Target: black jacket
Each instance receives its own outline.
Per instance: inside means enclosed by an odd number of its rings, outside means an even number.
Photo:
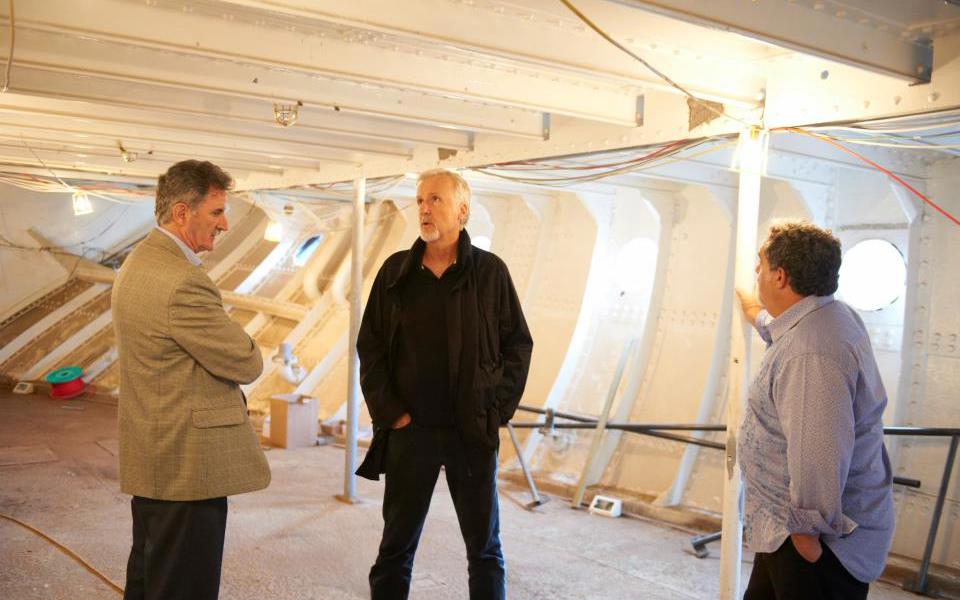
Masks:
[[[511,419],[519,403],[526,383],[533,343],[515,290],[506,265],[494,254],[472,246],[467,231],[461,231],[458,246],[459,275],[451,290],[452,301],[447,305],[451,385],[453,393],[457,428],[465,443],[495,448],[499,445],[499,427]],[[374,440],[357,474],[375,480],[382,471],[386,440],[391,424],[408,410],[394,389],[392,369],[396,363],[397,331],[402,310],[401,292],[411,271],[421,264],[426,244],[418,238],[410,250],[395,253],[384,262],[374,281],[358,335],[357,349],[360,361],[360,384],[374,427]]]

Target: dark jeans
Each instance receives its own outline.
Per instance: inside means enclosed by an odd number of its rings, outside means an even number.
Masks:
[[[384,501],[383,506],[384,529],[377,559],[370,572],[369,578],[372,600],[402,600],[408,597],[415,554],[441,466],[445,468],[446,477],[466,548],[471,600],[496,600],[505,598],[505,568],[499,536],[499,517],[496,485],[497,451],[465,445],[454,430],[421,428],[412,424],[402,429],[390,431],[387,446]]]
[[[227,501],[225,497],[196,501],[166,501],[135,497],[131,501],[133,520],[133,542],[128,562],[124,600],[216,600],[219,592],[221,564],[227,515]]]
[[[822,544],[823,553],[816,562],[810,563],[800,555],[788,536],[782,547],[772,553],[757,553],[749,583],[743,600],[866,600],[869,586],[850,575],[826,544]]]

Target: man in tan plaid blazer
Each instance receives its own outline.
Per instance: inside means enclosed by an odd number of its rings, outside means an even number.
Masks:
[[[230,176],[210,162],[186,161],[173,165],[158,181],[155,209],[158,225],[125,260],[113,288],[112,307],[120,365],[119,432],[120,490],[132,495],[133,543],[128,563],[125,599],[217,599],[227,511],[226,496],[265,488],[270,482],[269,466],[248,418],[240,384],[252,382],[262,372],[262,357],[257,344],[224,312],[220,293],[201,266],[196,252],[212,250],[215,237],[226,228],[226,191],[233,185]]]

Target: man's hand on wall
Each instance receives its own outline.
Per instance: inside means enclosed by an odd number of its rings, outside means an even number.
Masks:
[[[755,325],[757,316],[763,307],[756,295],[752,291],[748,291],[737,287],[736,292],[742,311],[751,324]]]

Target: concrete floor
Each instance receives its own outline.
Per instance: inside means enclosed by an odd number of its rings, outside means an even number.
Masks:
[[[381,534],[380,502],[382,484],[358,479],[358,491],[365,502],[351,507],[333,499],[342,488],[343,450],[323,447],[286,451],[268,450],[274,480],[268,490],[231,498],[223,570],[221,599],[343,600],[367,598],[366,576]],[[38,396],[16,396],[4,393],[0,395],[0,459],[9,462],[46,461],[0,466],[0,511],[34,525],[76,552],[114,581],[122,585],[130,539],[129,497],[118,492],[116,457],[115,407],[90,401],[61,402]],[[524,489],[501,484],[502,536],[508,567],[508,593],[512,599],[716,599],[720,567],[715,544],[710,557],[699,561],[689,551],[690,534],[638,519],[611,519],[573,510],[559,498],[531,513],[521,507],[529,499]],[[120,596],[47,542],[7,520],[0,520],[0,598],[35,599],[114,599]],[[467,599],[465,557],[449,495],[441,477],[415,565],[412,599]],[[888,584],[875,584],[870,593],[872,599],[916,598]],[[743,566],[744,584],[751,566],[748,559]]]

